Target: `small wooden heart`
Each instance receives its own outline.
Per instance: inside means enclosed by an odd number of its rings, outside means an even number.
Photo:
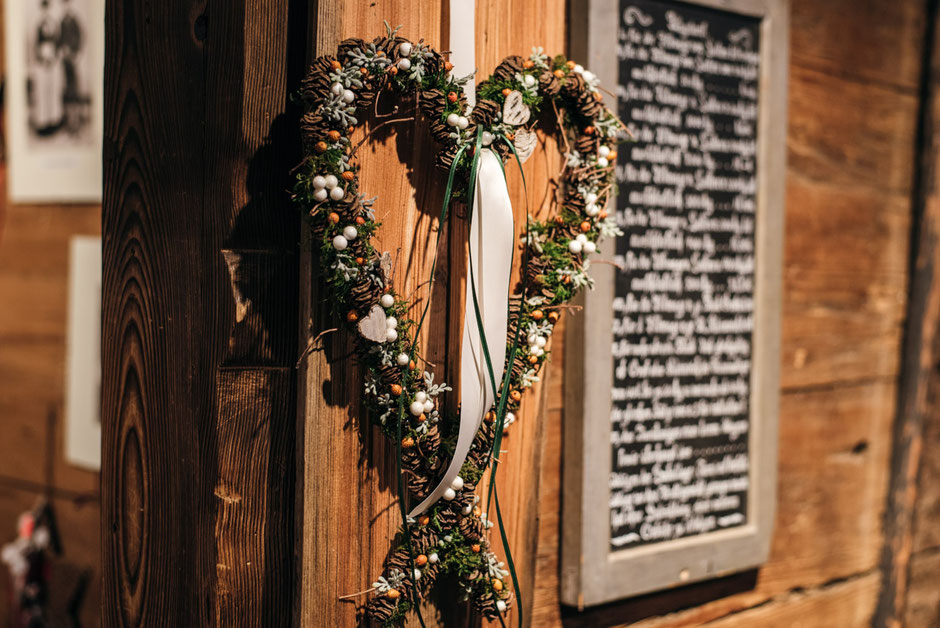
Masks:
[[[386,342],[387,338],[387,316],[385,310],[377,304],[372,306],[368,315],[360,320],[358,324],[358,330],[363,337],[374,342],[381,343]]]
[[[519,129],[515,132],[514,145],[520,162],[524,163],[533,153],[537,144],[537,137],[534,131],[527,129]]]
[[[524,124],[530,119],[531,112],[528,106],[524,103],[522,94],[518,91],[512,91],[506,97],[503,108],[503,122],[516,126]]]

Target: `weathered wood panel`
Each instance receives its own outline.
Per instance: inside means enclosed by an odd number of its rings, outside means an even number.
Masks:
[[[771,559],[760,571],[625,601],[582,614],[557,607],[556,557],[540,554],[538,580],[548,590],[536,592],[538,625],[564,626],[693,626],[715,621],[733,625],[864,625],[875,610],[890,452],[907,292],[908,252],[925,7],[917,2],[816,3],[794,0],[792,8],[785,273],[778,513]],[[550,431],[543,460],[541,517],[548,520],[559,505],[553,500],[559,462]],[[865,25],[866,43],[851,41],[846,21]]]
[[[297,220],[287,194],[289,171],[299,156],[287,95],[299,82],[303,61],[287,53],[306,47],[306,1],[248,0],[220,4],[207,13],[204,2],[180,0],[147,6],[116,0],[108,3],[105,140],[103,350],[102,560],[105,574],[102,607],[104,625],[151,623],[182,625],[234,625],[285,624],[291,608],[293,501],[290,497],[293,462],[294,390]]]
[[[361,378],[345,357],[349,350],[339,337],[326,337],[326,352],[312,354],[301,377],[306,408],[301,418],[304,430],[302,476],[298,498],[303,505],[302,526],[301,590],[298,613],[302,625],[346,625],[354,620],[358,600],[339,602],[338,597],[367,589],[378,573],[401,519],[394,498],[394,452],[378,431],[367,424],[359,409]],[[379,194],[377,215],[382,216],[381,247],[396,254],[396,289],[408,295],[427,277],[433,253],[430,249],[441,201],[442,176],[431,165],[436,149],[420,123],[404,122],[362,148],[362,190]],[[532,599],[536,529],[538,524],[537,487],[542,424],[537,420],[540,389],[531,392],[526,408],[504,442],[507,453],[500,471],[500,490],[513,550],[524,585],[523,605],[527,615]],[[508,54],[528,54],[534,45],[544,45],[548,51],[564,51],[564,3],[558,0],[541,0],[533,6],[531,2],[478,3],[476,25],[478,78],[484,77]],[[383,20],[403,27],[401,33],[412,39],[423,38],[433,46],[447,50],[442,3],[391,2],[380,6],[338,1],[318,3],[316,54],[329,54],[345,36],[370,37],[384,32]],[[452,383],[456,380],[463,307],[466,211],[458,207],[448,228],[446,250],[441,251],[430,321],[422,352],[439,376]],[[551,141],[543,151],[524,165],[530,192],[530,213],[538,209],[547,179],[561,166]],[[523,226],[526,209],[519,174],[510,168],[508,173],[517,226]],[[425,620],[450,622],[463,613],[463,605],[448,604],[443,618],[427,608]],[[315,317],[312,336],[337,325]],[[529,23],[518,16],[537,13],[545,18]],[[393,104],[379,105],[384,112]],[[424,288],[416,296],[426,298]]]

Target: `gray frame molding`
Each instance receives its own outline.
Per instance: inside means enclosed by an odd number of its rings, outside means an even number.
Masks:
[[[786,143],[789,0],[697,0],[685,2],[761,18],[759,120],[758,133],[755,301],[751,387],[751,459],[748,524],[743,527],[613,552],[609,550],[610,396],[614,371],[610,355],[613,315],[614,267],[598,263],[591,268],[597,287],[581,296],[583,312],[567,320],[562,500],[561,603],[581,608],[678,585],[709,579],[759,566],[768,558],[775,511],[779,390],[781,301]],[[614,86],[618,78],[618,59],[613,53],[620,21],[618,0],[572,0],[570,7],[571,58],[580,59],[607,85]],[[612,260],[614,251],[608,247],[601,259]],[[605,104],[616,107],[616,100],[608,96]]]

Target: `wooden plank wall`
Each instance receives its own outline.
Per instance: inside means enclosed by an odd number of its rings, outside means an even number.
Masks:
[[[557,606],[557,568],[562,349],[558,332],[544,412],[532,403],[506,442],[510,452],[501,472],[517,558],[539,566],[524,577],[532,626],[589,625],[690,626],[713,620],[720,626],[861,626],[869,623],[880,586],[879,561],[905,300],[919,78],[924,30],[924,2],[793,0],[783,377],[778,523],[771,562],[761,571],[667,594],[651,595],[580,616]],[[15,515],[51,486],[66,545],[64,577],[98,566],[98,484],[96,474],[76,471],[62,462],[61,422],[68,236],[74,233],[99,233],[98,207],[5,207],[0,203],[0,349],[0,525],[11,531]],[[316,547],[323,563],[304,561],[305,584],[297,597],[304,616],[351,626],[356,608],[335,598],[369,587],[395,527],[387,449],[345,404],[348,365],[336,361],[323,365],[317,426],[330,429],[329,447],[307,463],[328,464],[320,491],[359,485],[348,500],[337,493],[306,521],[331,525],[298,542],[304,552]],[[207,178],[207,189],[219,198],[207,209],[227,218],[207,219],[205,249],[193,259],[210,267],[204,288],[231,295],[223,248],[240,248],[223,242],[241,208],[252,204],[245,186],[252,157],[272,132],[269,124],[283,105],[283,58],[266,56],[271,37],[286,42],[281,3],[254,1],[240,14],[232,7],[214,9],[209,33],[227,33],[225,54],[261,76],[280,77],[265,87],[236,85],[236,70],[217,71],[215,81],[196,85],[193,97],[201,103],[230,87],[246,113],[246,127],[237,131],[230,113],[215,130],[193,129],[186,141],[228,131],[232,139],[205,143],[208,155],[229,155]],[[383,242],[391,250],[427,241],[441,193],[426,182],[438,178],[385,163],[430,163],[425,134],[404,123],[364,154],[363,187],[379,192],[380,212],[388,211]],[[565,41],[563,0],[477,2],[478,65],[484,77],[501,57],[539,45],[558,51]],[[256,526],[271,522],[289,535],[276,513],[239,516],[236,496],[262,498],[266,489],[204,460],[213,481],[195,475],[194,493],[225,516],[192,518],[196,537],[243,566],[260,547],[250,541],[228,550],[213,539],[242,539]],[[343,36],[381,33],[383,19],[404,26],[403,33],[445,48],[441,3],[330,1],[320,3],[320,30],[331,31],[319,44],[327,49]],[[932,626],[938,602],[935,584],[940,564],[935,528],[938,501],[934,492],[923,491],[918,510],[907,618],[910,626]],[[228,576],[201,557],[198,568],[208,582],[231,585],[205,608],[184,595],[194,613],[220,616],[247,592],[264,586],[259,566]],[[179,19],[164,30],[205,72],[207,53],[189,33],[203,3],[173,3]],[[227,300],[210,314],[227,324],[201,337],[204,364],[221,364],[235,305]],[[922,487],[936,486],[940,411],[933,400],[926,430]],[[429,262],[426,246],[399,262],[400,290],[415,285]],[[554,153],[525,165],[536,207],[542,192],[531,183],[551,171]],[[98,580],[94,577],[81,615],[85,625],[98,625]],[[185,432],[213,430],[224,410],[179,425]],[[170,548],[151,530],[149,574],[163,578],[153,561]],[[258,369],[234,368],[230,376],[264,389]],[[216,438],[243,452],[243,435],[218,432]],[[288,445],[265,433],[259,443],[287,455]],[[428,360],[448,362],[445,344],[429,345]],[[186,500],[169,500],[179,517],[195,517]],[[169,61],[142,54],[136,57],[155,72]],[[161,193],[183,207],[195,202],[171,188]],[[440,303],[437,312],[448,312],[450,334],[458,317],[453,304]],[[202,401],[212,407],[224,375]],[[516,210],[522,207],[517,179],[511,173]],[[182,143],[183,131],[171,125],[160,131],[171,135]],[[153,421],[183,420],[175,408]],[[272,407],[270,417],[290,416],[289,409]],[[190,529],[183,519],[163,531]],[[159,470],[150,466],[152,487],[158,484]],[[283,347],[272,365],[287,363]],[[193,373],[201,382],[218,372]],[[162,156],[180,154],[163,145]],[[173,559],[193,563],[191,553]],[[180,273],[197,272],[178,262]]]
[[[12,205],[7,202],[5,149],[0,146],[0,545],[14,539],[18,514],[34,507],[41,496],[49,499],[57,517],[65,552],[51,571],[50,615],[56,625],[70,625],[69,608],[73,595],[82,626],[98,626],[100,587],[98,519],[100,511],[98,474],[67,464],[64,458],[64,380],[69,238],[77,234],[96,235],[100,233],[100,210],[99,206],[33,205]],[[8,590],[11,585],[6,567],[0,568],[0,626],[7,626],[10,615]],[[3,24],[0,18],[0,68],[3,68]]]
[[[154,4],[113,0],[107,3],[103,231],[103,408],[102,503],[103,623],[107,625],[227,626],[288,625],[292,594],[294,429],[296,408],[293,369],[296,360],[298,215],[289,202],[290,170],[300,158],[295,114],[287,104],[303,73],[303,57],[287,53],[306,48],[306,0],[238,0],[208,4],[201,0],[171,0]]]
[[[357,401],[361,384],[341,337],[327,336],[324,351],[311,354],[300,377],[307,411],[301,417],[303,462],[298,483],[302,552],[298,614],[303,625],[352,625],[358,609],[353,601],[339,602],[338,597],[368,589],[377,576],[401,519],[395,501],[393,450],[377,430],[365,424]],[[377,215],[382,216],[381,246],[395,255],[395,288],[408,295],[427,277],[434,252],[430,250],[442,199],[442,176],[431,165],[435,147],[423,123],[405,122],[374,138],[362,151],[361,186],[368,195],[378,194]],[[533,46],[542,45],[552,54],[565,51],[565,4],[563,0],[477,2],[476,32],[478,77],[486,77],[504,56],[530,53]],[[320,0],[316,20],[317,54],[330,54],[345,36],[369,38],[384,32],[383,20],[402,27],[401,34],[415,41],[422,38],[439,50],[447,50],[445,2],[397,0],[368,4],[352,0]],[[509,452],[501,469],[501,503],[505,503],[516,561],[534,564],[537,484],[542,422],[536,420],[542,388],[531,393],[529,405],[505,442]],[[447,250],[441,250],[429,327],[422,341],[422,352],[440,380],[448,370],[455,373],[463,311],[466,211],[459,208],[448,225]],[[525,175],[530,186],[530,213],[539,211],[549,175],[560,169],[560,158],[553,142],[546,142],[543,151],[525,163]],[[510,188],[517,225],[524,225],[526,206],[519,173],[509,168]],[[449,626],[463,610],[460,605],[448,604],[444,616],[428,608],[424,619]],[[313,335],[336,325],[308,307],[306,317]],[[534,569],[523,571],[524,586],[532,592]],[[394,103],[383,101],[378,110],[389,111]],[[418,290],[417,298],[427,298],[427,287]],[[533,595],[527,594],[524,599],[531,606]],[[413,115],[408,108],[398,115]]]
[[[557,585],[557,528],[543,529],[540,543],[551,549],[540,554],[535,626],[693,626],[712,621],[717,626],[867,626],[872,621],[881,584],[880,564],[902,333],[906,309],[908,253],[926,3],[874,0],[869,2],[792,0],[785,270],[778,508],[771,558],[760,571],[610,605],[582,614],[559,608],[555,600]],[[561,406],[555,380],[550,394],[549,435],[543,460],[542,521],[557,519]],[[935,581],[925,580],[920,594],[936,601]]]

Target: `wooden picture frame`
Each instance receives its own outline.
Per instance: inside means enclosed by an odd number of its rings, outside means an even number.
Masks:
[[[561,603],[580,608],[757,567],[768,558],[775,510],[784,199],[789,5],[787,0],[697,0],[664,4],[697,6],[759,18],[759,53],[757,137],[753,330],[751,338],[749,460],[746,522],[739,527],[642,545],[616,551],[611,550],[610,498],[611,444],[613,307],[615,268],[608,264],[593,264],[594,290],[583,293],[583,311],[568,318],[566,345],[561,573]],[[571,55],[593,71],[604,85],[618,85],[619,57],[611,51],[616,48],[624,3],[601,0],[576,0],[571,3]],[[598,258],[611,263],[614,257],[612,246]],[[615,98],[606,97],[608,106],[616,106]]]

